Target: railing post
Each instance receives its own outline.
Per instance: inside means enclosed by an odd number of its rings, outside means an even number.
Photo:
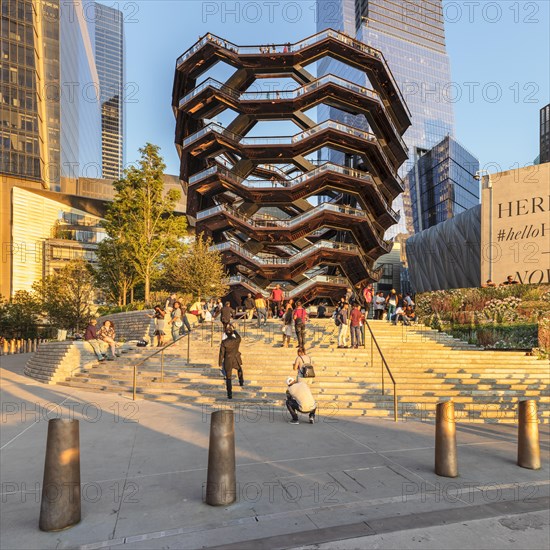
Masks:
[[[380,352],[381,365],[381,369],[382,387],[382,395],[386,394],[385,393],[385,389],[384,370],[384,360],[381,353]]]
[[[137,368],[134,364],[133,371],[133,398],[134,402],[136,400],[137,386]]]
[[[161,352],[161,382],[165,381],[164,380],[164,348]]]
[[[365,323],[363,326],[363,343],[364,349],[367,349],[367,338],[366,340],[367,332],[367,327],[366,323],[367,321],[365,319]],[[371,345],[372,347],[372,344]]]
[[[398,422],[398,401],[396,388],[396,384],[394,382],[393,386],[394,394],[394,421],[397,422]]]
[[[213,347],[214,335],[214,322],[212,319],[211,324],[211,347]]]
[[[187,335],[187,365],[191,364],[190,363],[190,332],[188,332]]]

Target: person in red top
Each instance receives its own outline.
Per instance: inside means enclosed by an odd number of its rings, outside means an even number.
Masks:
[[[278,283],[272,291],[270,298],[271,302],[272,314],[275,319],[282,309],[283,299],[283,292],[281,289]]]
[[[368,284],[364,289],[363,291],[363,295],[366,305],[365,317],[368,318],[373,300],[374,293],[373,286],[372,284]]]
[[[298,300],[296,309],[294,310],[293,317],[295,325],[295,330],[298,342],[298,348],[305,348],[305,325],[308,318],[306,310],[302,306],[302,302]]]
[[[363,346],[362,319],[362,314],[359,308],[359,304],[355,304],[351,312],[350,316],[351,338],[352,347],[357,350],[359,346]]]

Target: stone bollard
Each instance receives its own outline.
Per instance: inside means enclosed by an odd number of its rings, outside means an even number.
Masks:
[[[24,339],[20,339],[19,342],[19,353],[24,353],[25,351],[25,341]]]
[[[13,356],[16,352],[16,341],[13,339],[11,339],[10,342],[9,354]]]
[[[9,351],[9,344],[7,339],[5,339],[3,340],[2,351],[3,355],[7,355]]]
[[[78,523],[81,518],[80,454],[79,445],[79,421],[57,418],[49,420],[41,504],[39,527],[42,531],[58,531],[66,529]]]
[[[27,353],[31,353],[32,351],[32,341],[29,337],[26,342],[26,351]]]
[[[518,435],[518,449],[517,464],[521,467],[531,469],[539,469],[541,468],[537,405],[536,400],[521,400],[519,404]]]
[[[236,501],[235,441],[234,414],[232,410],[220,410],[212,413],[211,418],[206,495],[206,503],[213,506],[228,505]]]
[[[438,403],[436,407],[436,424],[435,447],[435,473],[440,476],[453,478],[458,476],[457,454],[456,441],[456,428],[454,410],[454,404],[451,400],[446,402]]]

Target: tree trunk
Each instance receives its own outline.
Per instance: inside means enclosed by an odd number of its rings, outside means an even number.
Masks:
[[[130,289],[130,303],[133,303],[134,301],[134,287],[133,285]]]
[[[145,275],[144,284],[145,282],[144,296],[144,300],[146,305],[150,304],[149,303],[150,289],[150,276],[148,272]]]

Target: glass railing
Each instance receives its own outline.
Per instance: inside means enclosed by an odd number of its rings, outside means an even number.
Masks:
[[[280,44],[249,46],[239,46],[210,33],[206,35],[178,58],[176,64],[176,69],[188,59],[208,43],[212,43],[231,52],[246,55],[250,55],[280,53],[293,53],[298,52],[329,38],[334,39],[381,61],[384,65],[387,73],[393,85],[399,96],[404,107],[410,115],[410,112],[405,102],[401,91],[395,80],[395,79],[382,52],[346,35],[331,29],[328,29],[294,44]]]
[[[356,253],[360,253],[360,248],[356,245],[323,240],[309,246],[291,257],[285,258],[274,256],[259,256],[252,253],[236,243],[228,242],[212,245],[209,250],[216,250],[220,252],[227,250],[231,250],[243,257],[251,259],[256,265],[290,265],[312,254],[320,249],[346,251]]]
[[[285,296],[287,299],[299,296],[308,289],[317,284],[322,284],[322,283],[348,287],[351,286],[348,279],[344,277],[322,275],[318,275],[305,281],[293,289],[285,292]],[[269,294],[263,289],[246,277],[241,275],[230,276],[227,281],[229,285],[241,284],[265,296]]]
[[[391,208],[386,200],[369,174],[358,170],[338,165],[327,161],[326,163],[305,174],[289,180],[280,179],[268,180],[247,180],[234,174],[224,167],[220,166],[211,167],[192,176],[189,180],[189,184],[192,185],[205,179],[216,173],[233,182],[251,189],[279,188],[292,188],[313,179],[326,172],[331,172],[348,176],[361,180],[368,181],[371,188],[375,193],[381,202],[397,222],[399,218],[398,214]]]
[[[293,144],[304,140],[319,132],[330,129],[345,133],[375,144],[379,153],[382,157],[388,169],[396,180],[401,185],[401,179],[397,174],[374,134],[340,123],[330,120],[318,124],[314,127],[293,136],[284,136],[244,137],[227,130],[217,123],[211,123],[206,126],[197,132],[187,137],[183,142],[183,148],[196,141],[209,132],[215,132],[225,136],[233,141],[242,145],[259,145],[263,146],[270,145]]]
[[[328,29],[294,44],[287,43],[283,44],[258,45],[250,46],[239,46],[210,33],[206,35],[177,59],[176,66],[178,67],[203,47],[206,43],[212,43],[232,52],[245,55],[254,54],[287,53],[295,53],[322,41],[328,38],[332,38],[370,55],[378,59],[383,60],[381,52],[359,41],[331,29]]]
[[[203,219],[223,211],[234,217],[243,221],[249,225],[254,227],[273,228],[288,228],[300,224],[306,220],[317,215],[321,212],[328,211],[351,216],[358,218],[368,219],[372,222],[372,215],[366,211],[342,205],[329,203],[323,203],[295,217],[283,220],[263,215],[260,218],[259,214],[252,218],[244,215],[227,205],[223,204],[201,211],[197,213],[197,219]]]

